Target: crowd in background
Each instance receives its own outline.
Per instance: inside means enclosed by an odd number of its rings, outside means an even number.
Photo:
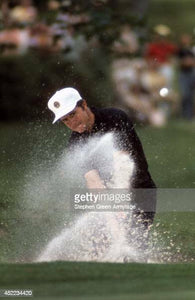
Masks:
[[[125,102],[129,106],[133,109],[139,119],[148,122],[153,125],[158,126],[164,125],[170,116],[180,116],[191,121],[194,117],[194,100],[195,78],[195,62],[194,57],[195,53],[192,42],[192,37],[188,34],[182,34],[178,43],[171,40],[171,31],[168,26],[160,24],[154,27],[152,39],[144,45],[142,55],[130,60],[128,57],[121,57],[113,61],[113,75],[116,88],[121,97]],[[134,50],[134,54],[139,51],[138,41],[135,42],[135,35],[130,28],[128,33],[127,27],[123,27],[121,35],[120,46],[117,41],[117,52],[130,53]]]
[[[194,98],[195,80],[194,61],[195,49],[193,46],[192,36],[185,33],[176,41],[174,41],[171,30],[168,26],[160,24],[153,28],[153,33],[148,42],[140,43],[139,34],[128,24],[123,24],[118,38],[112,45],[112,49],[113,56],[111,70],[111,74],[116,95],[122,105],[130,109],[134,118],[142,122],[157,126],[161,126],[165,124],[170,116],[181,116],[188,120],[194,120]],[[69,10],[69,0],[63,1],[63,5],[58,1],[52,0],[48,2],[47,13],[47,17],[41,15],[32,0],[16,0],[10,7],[7,1],[3,1],[1,5],[0,15],[2,26],[0,33],[0,50],[1,56],[14,55],[23,55],[30,51],[37,51],[49,54],[61,53],[71,60],[79,61],[87,48],[92,47],[98,47],[98,40],[95,39],[87,40],[84,35],[77,32],[77,26],[88,23],[90,17],[86,14],[75,14]]]
[[[10,8],[10,7],[6,1],[1,4],[1,17],[4,27],[0,32],[0,38],[1,54],[5,55],[16,54],[24,54],[31,50],[36,50],[51,53],[55,53],[60,51],[64,53],[72,52],[71,51],[75,52],[75,47],[79,53],[74,55],[78,57],[80,52],[86,45],[86,43],[83,36],[78,36],[75,32],[75,27],[88,21],[87,15],[75,15],[69,12],[69,1],[64,1],[63,6],[57,1],[49,1],[47,7],[47,14],[42,16],[39,15],[39,11],[33,4],[33,0],[16,0],[14,6]]]

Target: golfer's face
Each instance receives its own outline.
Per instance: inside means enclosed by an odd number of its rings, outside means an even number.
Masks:
[[[75,131],[81,133],[87,130],[88,124],[88,115],[85,106],[81,107],[77,107],[76,109],[66,116],[62,118],[61,119],[62,122],[69,128],[73,131]]]

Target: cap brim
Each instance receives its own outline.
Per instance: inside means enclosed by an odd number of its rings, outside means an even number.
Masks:
[[[53,121],[52,124],[54,124],[55,123],[63,117],[67,115],[68,114],[64,114],[60,116],[56,116]]]
[[[60,118],[55,118],[53,122],[51,123],[53,124],[57,122]]]

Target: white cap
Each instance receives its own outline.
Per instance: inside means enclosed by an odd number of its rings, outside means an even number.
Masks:
[[[82,99],[79,93],[76,89],[69,87],[70,88],[65,88],[58,91],[49,99],[48,104],[48,108],[55,114],[55,118],[54,119],[53,124],[58,120],[72,111],[73,111],[76,106],[77,102]]]

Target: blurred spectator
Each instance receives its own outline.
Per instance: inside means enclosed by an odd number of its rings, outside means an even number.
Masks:
[[[178,109],[177,100],[177,96],[172,87],[173,67],[171,58],[176,52],[177,47],[173,43],[168,41],[167,36],[170,32],[170,29],[164,25],[160,25],[155,28],[156,34],[156,40],[148,45],[145,54],[146,59],[142,58],[132,58],[132,54],[135,56],[138,52],[139,44],[136,36],[129,26],[126,25],[122,27],[120,37],[114,44],[113,49],[117,55],[113,62],[112,69],[112,76],[115,88],[120,100],[132,111],[136,119],[142,122],[148,123],[154,126],[163,126],[171,114],[176,113]]]
[[[164,115],[165,119],[171,115],[176,114],[177,114],[178,110],[178,98],[177,94],[174,90],[173,87],[169,87],[167,86],[167,82],[165,76],[160,72],[159,71],[158,67],[154,64],[155,65],[150,65],[150,67],[147,66],[140,75],[140,79],[141,83],[145,90],[147,90],[150,94],[151,101],[153,102],[155,106],[159,108]]]
[[[66,59],[74,60],[78,60],[83,51],[86,49],[87,44],[86,40],[82,34],[78,34],[79,31],[75,30],[81,25],[89,21],[89,17],[85,14],[80,14],[76,13],[76,14],[71,11],[71,1],[67,0],[61,3],[60,10],[57,14],[55,22],[51,26],[53,37],[53,51],[56,52],[60,51],[66,55]]]
[[[51,53],[52,51],[53,38],[52,33],[50,27],[42,23],[37,23],[29,27],[21,28],[17,26],[12,26],[0,32],[0,42],[1,54],[6,55],[18,55],[25,54],[29,49],[34,50],[38,50],[47,52]]]
[[[0,42],[1,54],[6,55],[10,55],[25,54],[28,49],[30,39],[29,35],[29,31],[28,28],[21,29],[21,28],[14,26],[15,27],[12,26],[0,32]]]
[[[189,120],[193,118],[194,114],[194,101],[195,79],[195,59],[192,46],[192,39],[190,35],[188,34],[183,34],[180,38],[180,46],[178,51],[179,67],[179,82],[181,93],[182,115],[184,118]]]
[[[67,0],[61,3],[60,10],[57,16],[56,21],[57,23],[63,27],[65,27],[68,25],[76,25],[86,23],[89,21],[89,18],[87,14],[81,13],[77,14],[79,13],[72,12],[71,5],[71,1]]]
[[[137,37],[135,33],[133,32],[128,24],[126,24],[122,26],[120,36],[118,40],[114,42],[113,49],[116,53],[121,54],[133,54],[137,51],[139,46]]]
[[[53,35],[53,47],[52,47],[54,52],[57,52],[61,51],[61,53],[65,54],[66,58],[66,59],[75,61],[80,59],[81,55],[83,52],[87,47],[87,43],[83,35],[79,34],[76,34],[75,27],[71,25],[67,25],[65,30],[63,30],[57,27],[53,26],[52,25]]]
[[[54,0],[50,0],[47,4],[47,11],[45,15],[44,16],[44,20],[46,24],[51,25],[55,23],[56,19],[56,17],[60,8],[60,4],[59,2]]]
[[[165,77],[166,81],[166,86],[171,88],[172,84],[174,71],[173,73],[173,65],[171,59],[176,53],[177,51],[177,47],[174,43],[170,41],[168,37],[171,32],[170,28],[167,26],[162,24],[158,24],[154,29],[155,34],[154,37],[153,41],[149,42],[148,44],[145,51],[145,56],[148,62],[149,66],[157,66],[161,74]]]
[[[1,28],[5,27],[9,25],[9,10],[8,1],[4,0],[2,0],[0,4],[1,5],[0,8],[0,18]]]
[[[52,51],[51,47],[53,42],[52,32],[49,26],[46,25],[42,23],[37,23],[31,27],[30,30],[30,36],[29,47],[34,50],[39,50],[43,51],[50,52]]]
[[[48,9],[50,10],[54,10],[54,11],[59,9],[60,7],[60,3],[58,1],[54,0],[50,0],[48,3]]]
[[[116,91],[120,99],[120,101],[132,111],[135,118],[141,122],[148,123],[154,126],[163,126],[166,122],[166,116],[162,110],[158,106],[151,93],[148,89],[143,86],[142,81],[142,75],[144,71],[147,67],[146,62],[142,59],[136,59],[132,60],[125,58],[123,59],[118,59],[113,62],[112,71],[113,80]]]
[[[21,4],[16,6],[11,10],[10,15],[11,21],[17,24],[21,24],[26,25],[31,24],[35,22],[37,17],[37,10],[34,6],[32,0],[21,0],[20,3]]]

